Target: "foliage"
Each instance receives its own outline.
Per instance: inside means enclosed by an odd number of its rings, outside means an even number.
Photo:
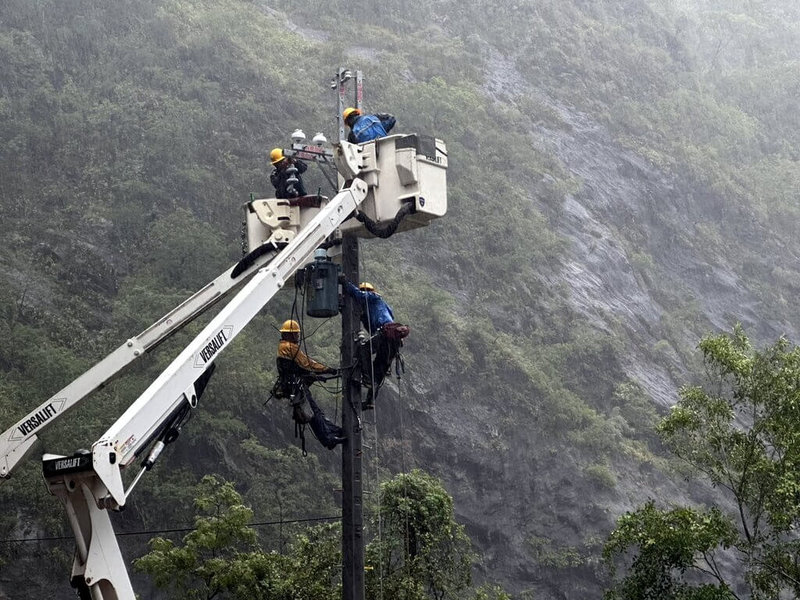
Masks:
[[[473,600],[511,600],[511,596],[508,594],[498,586],[488,585],[484,585],[477,589]]]
[[[617,483],[616,477],[611,469],[606,464],[592,464],[585,467],[583,471],[589,480],[596,482],[601,488],[613,489]]]
[[[543,567],[548,568],[562,569],[570,567],[576,567],[582,565],[585,561],[585,557],[581,555],[580,551],[575,548],[563,546],[553,540],[544,537],[532,536],[527,540],[533,557],[537,564]]]
[[[439,600],[458,598],[471,584],[470,566],[474,554],[463,527],[454,520],[452,498],[437,479],[419,470],[408,473],[399,475],[381,485],[379,513],[381,535],[370,543],[367,549],[367,562],[374,565],[366,580],[368,590],[374,595],[379,585],[386,597],[410,600],[429,598]]]
[[[724,582],[723,576],[714,559],[714,552],[718,547],[727,548],[735,543],[736,533],[729,520],[716,508],[706,511],[679,508],[668,511],[659,510],[652,499],[641,508],[620,518],[604,549],[604,557],[608,560],[633,548],[637,552],[626,576],[616,587],[603,596],[609,600],[630,600],[647,598],[670,600],[732,600],[736,597]],[[713,583],[694,584],[693,579],[699,575],[713,579]],[[697,564],[698,556],[702,558],[703,564]]]
[[[202,516],[198,516],[195,523],[196,528],[184,537],[183,545],[179,546],[170,540],[158,537],[151,540],[149,553],[134,562],[136,568],[152,577],[157,586],[170,590],[175,598],[210,599],[226,593],[232,598],[279,597],[270,595],[276,587],[272,581],[282,573],[284,558],[278,555],[267,555],[256,551],[256,534],[249,526],[253,512],[241,504],[241,499],[231,483],[222,483],[212,476],[207,476],[203,479],[201,492],[196,501],[196,507]]]
[[[340,597],[341,533],[339,524],[325,524],[305,529],[294,537],[288,553],[263,552],[251,526],[252,511],[246,507],[231,483],[207,475],[200,484],[195,504],[198,513],[194,530],[184,537],[181,545],[160,537],[150,540],[150,552],[135,561],[136,568],[150,576],[157,587],[170,590],[175,598],[263,598],[267,600],[335,600]],[[420,471],[399,475],[382,485],[379,517],[384,525],[381,535],[366,545],[368,597],[414,598],[443,600],[461,597],[470,587],[470,565],[474,556],[463,528],[454,521],[452,499],[438,480]],[[487,585],[475,590],[475,600],[508,600],[509,596],[499,587]]]
[[[341,560],[337,525],[319,525],[297,535],[289,553],[265,552],[258,545],[255,530],[251,527],[252,511],[245,506],[230,482],[224,482],[208,475],[202,481],[195,504],[198,514],[194,530],[184,536],[181,546],[168,539],[158,537],[150,540],[150,552],[135,561],[136,569],[150,576],[157,587],[169,590],[174,598],[263,598],[267,600],[334,600],[341,595],[336,586]]]
[[[732,588],[746,583],[754,597],[772,598],[784,593],[798,594],[800,577],[796,567],[798,547],[792,532],[800,520],[796,499],[800,485],[798,438],[800,427],[800,350],[783,338],[762,350],[755,350],[741,327],[737,325],[731,334],[705,337],[700,344],[710,378],[707,387],[687,386],[681,390],[681,400],[657,428],[668,449],[709,478],[712,483],[724,491],[736,510],[729,517],[715,507],[707,511],[685,508],[662,511],[651,502],[620,520],[605,549],[607,559],[633,548],[637,552],[628,573],[610,597],[633,598],[641,593],[666,594],[707,594],[714,588],[719,598],[733,597]],[[731,582],[714,557],[726,548],[734,548],[744,581]],[[701,572],[711,576],[713,583],[695,588],[682,576],[685,571]],[[699,556],[704,564],[696,564]]]

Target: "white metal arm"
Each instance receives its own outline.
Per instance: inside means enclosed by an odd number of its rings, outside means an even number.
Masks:
[[[153,439],[162,426],[188,398],[194,383],[216,358],[283,286],[286,281],[363,201],[367,193],[367,185],[359,179],[354,179],[350,187],[337,194],[285,248],[269,265],[261,269],[231,301],[220,312],[93,446],[95,469],[118,505],[125,505],[125,496],[122,490],[121,472]]]
[[[198,392],[197,383],[219,354],[277,292],[285,282],[367,196],[367,185],[356,178],[349,187],[337,194],[279,254],[268,266],[259,270],[247,284],[93,446],[91,454],[77,454],[71,457],[48,455],[44,457],[45,478],[50,490],[65,505],[76,539],[76,552],[73,563],[72,583],[84,597],[94,600],[136,600],[112,527],[108,509],[124,507],[126,499],[121,473],[157,436],[187,401],[194,406]]]
[[[177,307],[165,315],[138,335],[128,340],[102,360],[20,420],[0,436],[0,478],[10,477],[16,465],[28,455],[37,439],[37,434],[72,408],[92,392],[101,388],[121,374],[130,364],[153,349],[218,302],[233,290],[244,284],[257,270],[267,264],[277,255],[279,248],[275,248],[256,257],[252,264],[239,273],[233,271],[242,269],[241,265],[235,265],[205,286]]]

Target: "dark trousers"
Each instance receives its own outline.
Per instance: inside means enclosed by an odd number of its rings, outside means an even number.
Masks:
[[[307,384],[304,383],[299,386],[298,393],[301,398],[296,398],[293,407],[293,417],[296,422],[300,424],[308,424],[315,436],[322,445],[331,450],[340,442],[344,435],[342,428],[336,425],[329,420],[313,398]],[[306,402],[313,413],[309,416],[302,405]]]
[[[322,445],[331,450],[340,442],[344,435],[343,429],[327,419],[324,413],[312,398],[309,392],[307,398],[313,414],[309,424],[315,436]]]
[[[371,349],[375,356],[374,360],[370,362],[369,358],[370,352],[370,346],[368,342],[362,346],[362,369],[364,370],[362,380],[367,387],[372,389],[368,393],[367,402],[374,400],[399,350],[399,342],[388,339],[383,331],[382,329],[372,338]]]

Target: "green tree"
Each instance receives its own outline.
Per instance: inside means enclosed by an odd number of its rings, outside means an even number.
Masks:
[[[611,562],[616,556],[630,552],[635,555],[624,577],[607,594],[606,598],[739,598],[733,591],[743,589],[754,598],[777,598],[786,593],[800,594],[800,546],[793,532],[800,522],[800,410],[800,350],[783,338],[761,351],[755,350],[739,325],[729,334],[705,337],[700,343],[709,379],[707,387],[691,386],[681,389],[679,402],[657,428],[668,449],[710,479],[713,485],[725,491],[736,510],[729,516],[716,507],[706,511],[689,508],[658,510],[652,501],[620,519],[605,548],[605,558]],[[730,582],[731,572],[719,568],[719,553],[729,547],[743,579]],[[684,578],[691,574],[691,584]]]
[[[604,549],[604,557],[610,560],[614,555],[625,553],[632,547],[637,549],[627,576],[605,595],[608,600],[668,599],[729,600],[735,597],[723,582],[712,556],[717,547],[728,548],[735,540],[736,534],[729,520],[716,508],[706,512],[683,508],[659,510],[651,500],[644,506],[621,518]],[[716,583],[690,583],[697,575],[710,576]],[[697,562],[698,557],[702,557],[702,563]]]
[[[419,470],[401,474],[381,485],[379,516],[381,535],[367,546],[367,564],[372,567],[365,580],[370,597],[378,597],[378,592],[382,589],[384,597],[408,600],[434,598],[438,600],[460,597],[470,586],[473,554],[470,541],[461,525],[455,522],[452,499],[438,479]]]
[[[275,553],[264,554],[257,548],[255,531],[249,526],[253,512],[242,504],[241,497],[230,482],[221,482],[213,476],[205,476],[201,482],[199,495],[195,502],[200,515],[196,518],[195,529],[185,536],[182,545],[176,545],[173,541],[159,537],[150,540],[150,552],[134,562],[136,569],[150,575],[157,587],[169,590],[174,598],[193,600],[208,600],[219,597],[239,599],[260,598],[267,600],[289,600],[295,598],[289,591],[285,575],[289,562],[286,557]]]
[[[252,513],[231,484],[207,475],[201,483],[199,495],[195,503],[199,513],[194,530],[185,536],[181,545],[160,537],[151,540],[149,553],[135,561],[136,568],[152,577],[156,586],[169,591],[173,597],[195,600],[259,598],[265,600],[337,600],[341,595],[341,529],[338,523],[311,527],[296,536],[287,554],[265,553],[258,546],[255,531],[250,527]],[[438,479],[419,471],[394,477],[382,486],[380,515],[383,525],[382,534],[366,546],[367,598],[430,599],[442,600],[464,596],[471,584],[470,570],[473,557],[470,543],[462,527],[454,521],[452,500]],[[474,591],[475,600],[508,600],[508,596],[500,587],[486,585]]]

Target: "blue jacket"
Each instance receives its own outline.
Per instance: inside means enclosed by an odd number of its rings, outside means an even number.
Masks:
[[[359,290],[355,285],[348,281],[344,282],[344,291],[350,296],[360,303],[362,307],[366,304],[366,310],[362,310],[361,321],[365,328],[372,333],[376,332],[379,328],[386,324],[394,321],[394,317],[392,309],[383,299],[380,295],[375,292]]]
[[[373,115],[360,115],[352,125],[350,134],[348,136],[348,141],[352,143],[361,143],[373,140],[387,135],[395,125],[396,121],[395,117],[387,113],[380,113]]]

